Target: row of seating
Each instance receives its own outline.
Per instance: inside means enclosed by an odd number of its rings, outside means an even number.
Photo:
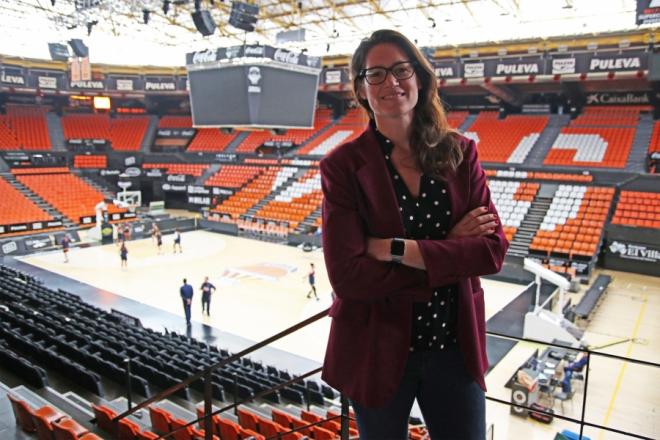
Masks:
[[[109,114],[106,113],[102,114],[67,114],[62,116],[61,122],[65,140],[74,139],[104,139],[110,141],[113,149],[121,151],[136,151],[140,149],[142,141],[147,131],[149,124],[149,117],[145,116],[123,116],[111,118]]]
[[[36,408],[34,408],[24,400],[10,392],[7,396],[11,404],[16,423],[23,431],[30,434],[35,432],[40,440],[103,440],[99,436],[91,432],[68,415],[60,410],[50,405],[46,405]]]
[[[0,226],[7,225],[37,222],[42,222],[52,220],[51,216],[40,208],[3,178],[0,178],[0,212]]]
[[[164,169],[166,174],[181,174],[199,177],[209,168],[210,164],[197,164],[175,163],[146,163],[141,166],[144,170],[154,169]]]
[[[511,115],[502,120],[494,117],[495,112],[481,112],[475,121],[464,135],[476,141],[479,152],[480,160],[484,162],[509,163],[523,163],[526,158],[548,123],[549,118],[545,116]]]
[[[536,180],[559,181],[565,182],[586,183],[593,181],[593,176],[588,173],[577,174],[571,173],[552,173],[528,171],[502,170],[486,169],[485,173],[487,177],[513,178],[523,180],[533,179]]]
[[[107,169],[107,155],[76,155],[74,158],[74,167],[81,169]]]
[[[81,217],[95,215],[95,206],[105,198],[103,194],[91,186],[81,178],[68,172],[64,173],[17,175],[17,180],[44,199],[72,221],[81,224]],[[107,209],[109,214],[126,212],[126,210],[109,203]]]
[[[50,150],[51,146],[46,117],[47,111],[47,107],[28,105],[24,105],[6,104],[6,115],[0,115],[0,150]]]
[[[627,191],[625,190],[621,192],[611,223],[617,225],[636,227],[640,227],[656,229],[660,229],[660,193],[656,193],[641,191]]]
[[[61,291],[51,291],[28,276],[18,280],[19,272],[0,265],[0,301],[7,306],[0,311],[0,340],[6,341],[6,345],[38,360],[49,368],[64,364],[79,384],[99,395],[103,393],[96,375],[100,375],[116,382],[125,382],[125,359],[130,357],[133,374],[133,390],[147,398],[151,393],[151,385],[157,388],[165,389],[187,378],[190,374],[229,357],[229,352],[171,332],[166,335],[136,326],[129,327],[111,314],[86,304],[76,297]],[[244,358],[239,362],[232,363],[213,373],[213,394],[215,399],[225,401],[224,391],[235,392],[239,398],[252,399],[255,394],[292,378],[288,372]],[[282,389],[266,398],[277,404],[284,399],[300,404],[309,402],[324,406],[325,399],[334,399],[335,393],[328,387],[311,380]],[[184,387],[178,396],[190,400],[190,391]],[[197,381],[191,385],[192,389],[203,391],[203,382]],[[68,316],[77,316],[74,321]]]
[[[591,258],[597,253],[602,239],[603,229],[610,210],[614,192],[614,188],[596,187],[589,187],[577,185],[560,185],[543,220],[530,246],[530,250],[547,255],[554,254]]]

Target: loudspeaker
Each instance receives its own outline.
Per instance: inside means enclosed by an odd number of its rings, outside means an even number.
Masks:
[[[196,11],[191,13],[196,29],[204,36],[208,36],[212,35],[215,31],[216,25],[209,11],[207,10]]]
[[[89,56],[89,50],[87,46],[83,42],[81,39],[72,39],[67,42],[72,49],[74,54],[78,57],[85,58]]]
[[[230,25],[247,32],[251,32],[255,30],[259,8],[257,5],[253,5],[237,1],[233,1],[230,13],[229,22]]]
[[[49,52],[52,60],[59,61],[68,61],[70,55],[68,47],[64,44],[54,43],[48,43]]]
[[[522,405],[529,406],[529,393],[528,388],[516,382],[513,382],[511,388],[511,401],[514,405],[510,406],[510,413],[520,417],[527,418],[529,411],[525,408],[516,405]]]

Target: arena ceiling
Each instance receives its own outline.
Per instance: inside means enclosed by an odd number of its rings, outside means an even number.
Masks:
[[[360,39],[379,28],[394,28],[402,31],[421,46],[441,47],[527,39],[603,33],[635,29],[636,0],[299,0],[261,0],[249,2],[260,6],[256,31],[248,34],[227,24],[232,0],[22,0],[0,0],[0,26],[3,35],[0,54],[48,59],[47,42],[65,42],[72,38],[82,38],[90,49],[90,61],[111,64],[162,65],[182,66],[186,52],[208,48],[256,42],[307,50],[309,54],[320,56],[351,53]],[[209,37],[203,37],[195,28],[191,16],[195,3],[212,14],[218,30]],[[283,30],[305,29],[305,41],[277,45],[277,34]]]

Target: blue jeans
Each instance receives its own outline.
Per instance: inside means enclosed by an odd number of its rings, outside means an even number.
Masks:
[[[485,393],[467,372],[458,346],[454,345],[444,350],[431,352],[412,352],[409,356],[402,381],[394,397],[384,408],[367,408],[351,401],[355,413],[361,440],[404,440],[408,438],[408,422],[413,403],[416,397],[429,432],[431,439],[456,440],[485,440]]]

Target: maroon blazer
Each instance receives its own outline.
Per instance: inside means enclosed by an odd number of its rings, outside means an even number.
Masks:
[[[368,407],[384,406],[393,396],[401,380],[409,352],[413,301],[429,301],[434,288],[455,283],[459,285],[457,333],[459,345],[468,371],[485,391],[484,375],[487,365],[483,291],[478,276],[499,272],[508,246],[501,226],[490,236],[439,240],[417,240],[426,266],[426,272],[395,263],[378,261],[366,255],[366,238],[371,237],[390,238],[404,236],[404,229],[391,179],[373,129],[369,126],[358,138],[337,148],[322,160],[320,166],[324,197],[323,208],[323,248],[328,275],[336,297],[330,311],[332,321],[322,375],[323,380],[352,399]],[[491,200],[485,174],[478,161],[475,143],[461,136],[460,141],[464,154],[464,161],[447,183],[451,204],[451,227],[469,211],[479,206],[490,206],[490,212],[496,212]]]

